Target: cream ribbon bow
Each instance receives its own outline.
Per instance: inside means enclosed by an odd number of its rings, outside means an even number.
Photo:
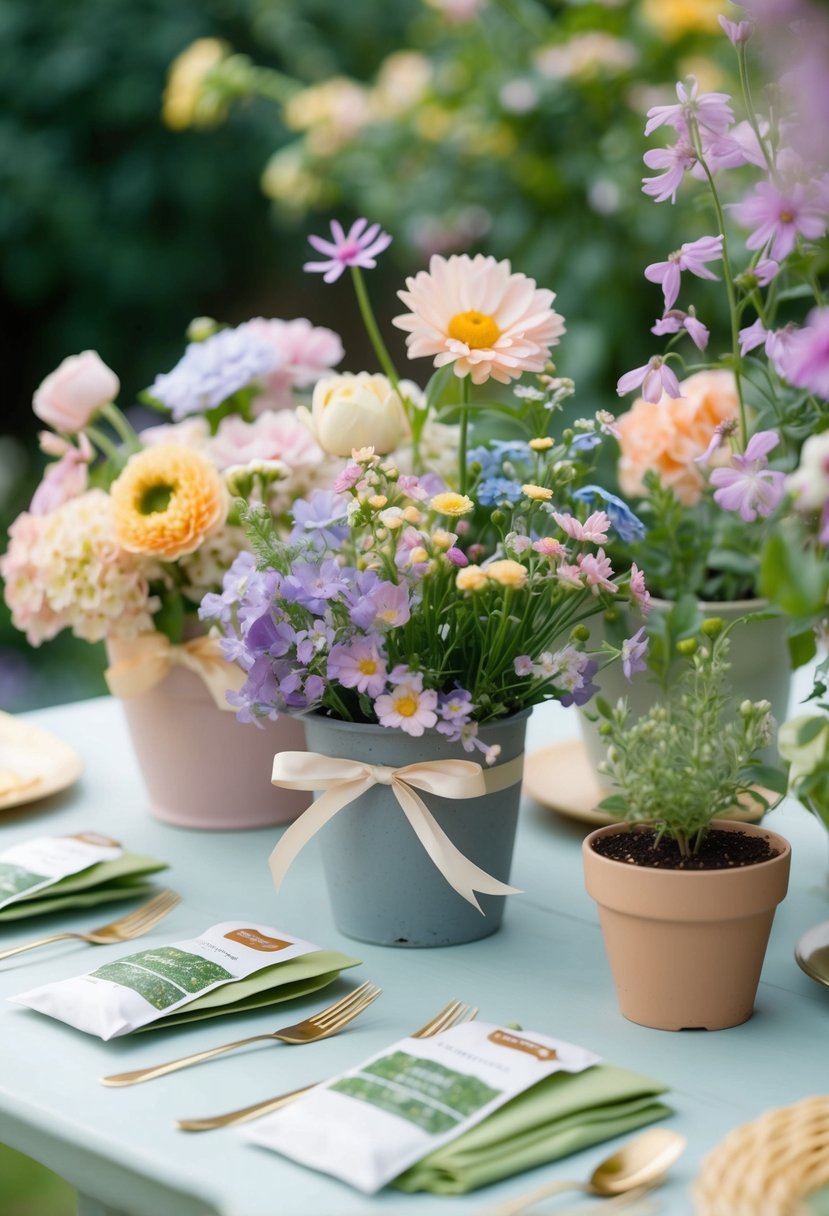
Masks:
[[[461,853],[441,828],[415,789],[452,799],[468,799],[505,789],[522,779],[523,755],[485,772],[478,763],[461,760],[436,760],[393,768],[308,752],[285,751],[275,754],[271,784],[289,789],[324,792],[285,832],[270,856],[269,864],[277,891],[287,870],[303,846],[338,812],[377,784],[390,785],[399,804],[430,858],[455,891],[482,912],[474,891],[496,895],[518,894],[519,890],[492,877]]]
[[[139,635],[135,640],[109,643],[111,663],[104,673],[110,692],[116,697],[127,698],[145,693],[157,685],[168,673],[173,666],[181,666],[193,672],[202,679],[219,709],[232,710],[226,699],[227,690],[239,691],[246,678],[245,672],[222,657],[218,640],[208,636],[201,636],[180,644],[172,644],[164,634],[153,632]]]

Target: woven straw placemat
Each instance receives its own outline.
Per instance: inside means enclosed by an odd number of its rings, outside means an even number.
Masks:
[[[695,1216],[803,1216],[807,1210],[802,1203],[803,1198],[829,1182],[829,1095],[806,1098],[789,1106],[771,1110],[753,1121],[735,1128],[703,1160],[693,1188]]]

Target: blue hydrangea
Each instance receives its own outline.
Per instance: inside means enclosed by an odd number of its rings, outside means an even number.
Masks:
[[[573,499],[592,505],[598,497],[603,507],[620,539],[625,543],[642,540],[647,532],[643,522],[623,500],[597,485],[587,485],[573,493]]]
[[[480,482],[477,489],[477,499],[483,505],[493,505],[506,502],[512,504],[518,501],[522,496],[522,486],[516,482],[504,477],[490,476]]]
[[[206,412],[220,405],[233,394],[277,370],[281,361],[275,349],[242,327],[235,329],[222,329],[204,341],[189,344],[179,362],[170,372],[157,376],[149,391],[150,395],[159,401],[171,411],[176,422],[190,415]]]

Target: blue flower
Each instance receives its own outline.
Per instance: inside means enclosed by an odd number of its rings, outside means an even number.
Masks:
[[[604,509],[620,539],[625,543],[643,539],[646,533],[645,525],[623,500],[596,485],[587,485],[573,493],[573,499],[591,505],[598,497],[604,505]]]
[[[570,451],[590,451],[602,442],[602,436],[595,432],[585,432],[576,436],[570,444]]]
[[[511,503],[517,502],[522,496],[521,485],[504,477],[490,476],[480,482],[477,491],[478,501],[483,505],[493,505],[504,502]]]
[[[190,415],[206,412],[220,405],[236,392],[260,380],[277,369],[282,360],[272,347],[243,328],[220,330],[202,342],[191,343],[178,363],[170,372],[157,376],[148,393],[171,411],[176,422]]]
[[[348,500],[343,496],[327,490],[315,489],[307,500],[300,499],[294,502],[292,513],[294,527],[290,536],[290,540],[310,539],[315,543],[315,548],[327,547],[334,550],[339,549],[348,534],[349,529],[346,525],[346,509]]]

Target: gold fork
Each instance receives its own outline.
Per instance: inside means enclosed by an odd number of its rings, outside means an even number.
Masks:
[[[315,1087],[318,1082],[252,1105],[220,1115],[206,1118],[176,1120],[176,1126],[181,1130],[195,1132],[211,1130],[246,1122],[252,1119],[279,1109]],[[418,1030],[412,1033],[410,1037],[422,1039],[432,1037],[459,1024],[473,1020],[479,1011],[456,1000],[450,1003]]]
[[[40,946],[63,940],[76,939],[99,945],[110,944],[131,940],[150,930],[179,904],[181,897],[174,892],[166,890],[161,892],[146,903],[123,917],[85,933],[65,932],[45,937],[0,952],[0,960],[4,959]]]
[[[159,1065],[99,1078],[102,1084],[114,1087],[125,1086],[156,1078],[215,1057],[246,1045],[264,1041],[278,1041],[293,1045],[310,1043],[336,1034],[363,1012],[381,994],[382,989],[367,982],[337,1001],[300,1022],[269,1033],[255,1035],[222,1045]]]

